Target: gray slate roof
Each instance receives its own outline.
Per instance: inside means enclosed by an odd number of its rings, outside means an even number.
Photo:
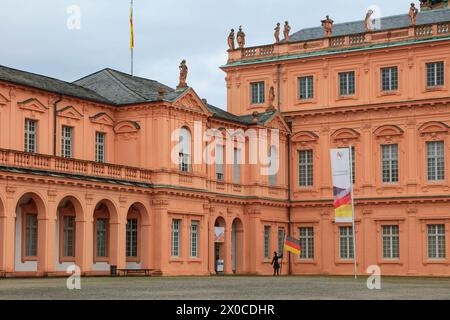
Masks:
[[[441,9],[437,10],[424,11],[419,13],[417,19],[417,25],[424,25],[428,24],[446,22],[450,21],[450,9]],[[333,27],[333,36],[341,36],[361,33],[365,33],[365,20],[360,21],[344,23],[335,23]],[[380,28],[376,31],[404,28],[411,26],[410,19],[408,14],[402,14],[404,15],[399,15],[381,18]],[[290,36],[289,42],[306,41],[324,38],[324,32],[322,27],[311,28],[303,29],[295,33]]]
[[[162,101],[159,97],[159,91],[161,87],[165,90],[164,101],[173,101],[187,90],[176,90],[156,81],[134,76],[118,71],[107,68],[78,80],[73,83],[93,91],[111,101],[117,105],[125,105],[149,102]]]

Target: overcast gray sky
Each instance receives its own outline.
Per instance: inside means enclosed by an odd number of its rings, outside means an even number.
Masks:
[[[407,13],[412,0],[277,0],[135,0],[134,22],[135,28],[135,75],[157,80],[172,87],[177,86],[179,61],[186,58],[189,68],[188,84],[194,88],[199,95],[218,107],[226,108],[225,74],[218,67],[226,63],[227,37],[230,29],[243,25],[247,36],[246,46],[273,43],[273,28],[277,22],[290,21],[293,33],[301,28],[319,26],[322,18],[328,13],[337,23],[364,19],[368,6],[375,5],[381,7],[381,16],[386,16]],[[73,81],[86,75],[107,67],[129,73],[129,0],[1,0],[0,17],[0,64],[69,81]],[[69,15],[66,11],[69,5],[77,5],[81,10],[81,30],[69,30],[66,25]]]

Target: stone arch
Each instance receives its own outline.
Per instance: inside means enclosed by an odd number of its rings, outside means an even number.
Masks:
[[[243,273],[244,269],[245,250],[244,249],[244,227],[243,223],[241,219],[237,217],[233,220],[232,225],[232,237],[231,242],[232,250],[231,248],[232,256],[232,271],[236,274]]]
[[[216,268],[216,263],[218,259],[223,260],[224,260],[226,264],[227,256],[226,258],[227,247],[227,240],[226,236],[227,232],[227,227],[226,220],[225,218],[221,216],[217,216],[214,221],[213,235],[214,249],[214,265]],[[215,229],[216,227],[225,228],[224,235],[224,241],[219,243],[218,244],[215,240]]]
[[[419,127],[419,132],[423,135],[429,134],[448,133],[449,129],[448,125],[442,122],[438,121],[431,121],[425,123]]]
[[[379,127],[374,131],[374,135],[379,138],[384,137],[402,136],[404,133],[404,131],[399,127],[395,125],[385,125],[380,127]]]
[[[315,133],[311,131],[301,131],[297,133],[295,133],[292,137],[292,141],[295,142],[316,142],[319,138],[319,136]]]
[[[126,223],[126,235],[125,239],[126,259],[126,269],[150,269],[150,261],[151,241],[150,226],[151,228],[150,212],[142,202],[134,202],[129,208],[127,212]]]
[[[359,139],[360,135],[360,133],[353,129],[349,128],[342,128],[337,130],[331,135],[331,136],[334,141],[343,140],[355,140]]]

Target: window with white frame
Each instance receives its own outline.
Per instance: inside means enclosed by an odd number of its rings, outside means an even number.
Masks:
[[[37,122],[36,120],[27,119],[25,120],[24,137],[24,151],[28,153],[36,153],[37,151]]]
[[[398,67],[394,66],[396,67],[390,67],[382,68],[381,71],[381,90],[385,92],[394,91],[398,90]]]
[[[278,156],[277,149],[275,146],[271,146],[270,151],[269,158],[270,162],[269,167],[269,185],[274,186],[278,185],[277,184],[277,179],[278,163],[279,159]]]
[[[106,134],[102,132],[96,132],[95,149],[95,161],[99,163],[103,163],[106,162],[105,149],[106,139]]]
[[[445,171],[444,148],[444,141],[434,141],[432,142],[427,142],[427,172],[429,181],[441,181],[445,179]]]
[[[104,258],[108,257],[108,233],[107,235],[108,229],[108,219],[103,218],[100,218],[96,219],[96,256]]]
[[[299,99],[302,100],[313,99],[314,97],[314,77],[312,76],[304,76],[306,77],[301,77],[298,79],[299,87]]]
[[[234,151],[234,156],[233,175],[233,182],[236,184],[240,184],[241,182],[241,150],[237,148],[235,148]]]
[[[340,95],[343,96],[350,96],[355,94],[355,72],[341,72],[343,73],[339,73],[339,81]]]
[[[433,224],[431,225],[427,225],[428,247],[428,259],[446,259],[446,245],[445,224]]]
[[[313,186],[313,150],[300,150],[299,153],[299,186],[302,187],[308,187]]]
[[[223,181],[224,179],[224,149],[223,145],[218,145],[220,144],[216,145],[216,179],[219,181]]]
[[[339,228],[340,236],[340,258],[344,260],[354,259],[353,235],[353,228],[351,227],[341,227]]]
[[[282,254],[284,250],[285,235],[285,231],[284,228],[280,227],[279,229],[278,227],[278,254]]]
[[[72,151],[73,145],[72,141],[73,137],[73,128],[71,127],[66,126],[62,126],[61,143],[61,156],[65,158],[72,158]]]
[[[63,231],[62,229],[63,234],[62,253],[63,257],[75,257],[75,216],[63,216]]]
[[[265,103],[265,83],[263,82],[255,82],[250,84],[251,92],[251,103],[254,104],[261,104]]]
[[[398,170],[399,170],[398,163],[398,144],[392,144],[388,145],[381,145],[382,155],[382,179],[383,183],[395,183],[399,181],[399,177]]]
[[[265,259],[269,259],[270,257],[270,239],[271,227],[269,226],[264,226],[264,257]]]
[[[191,170],[191,134],[189,130],[184,127],[180,129],[179,142],[179,170],[182,172],[190,172]]]
[[[127,219],[126,232],[126,256],[130,258],[134,258],[138,257],[138,219]]]
[[[191,222],[190,243],[190,256],[195,258],[199,257],[199,252],[198,248],[199,240],[199,222],[197,221],[193,221]]]
[[[25,256],[28,257],[36,257],[37,255],[38,233],[38,221],[37,214],[26,214],[25,217]]]
[[[175,219],[172,222],[171,242],[171,253],[172,257],[180,257],[180,234],[181,220]]]
[[[440,61],[442,62],[437,62],[427,63],[426,65],[426,69],[427,87],[434,87],[443,86],[444,84],[444,62]]]
[[[301,252],[300,255],[300,259],[314,259],[314,228],[312,227],[301,227],[298,229],[299,235]]]
[[[399,227],[398,225],[383,225],[382,228],[382,245],[383,259],[400,259],[400,249],[399,244],[400,240]]]

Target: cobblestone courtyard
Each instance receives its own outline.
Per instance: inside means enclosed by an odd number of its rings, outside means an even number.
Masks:
[[[356,280],[351,277],[282,277],[278,278],[266,277],[206,277],[146,278],[131,277],[127,278],[81,278],[82,289],[71,291],[66,288],[66,279],[62,278],[46,279],[0,279],[0,300],[19,299],[65,300],[70,299],[84,300],[101,299],[157,299],[232,300],[237,299],[262,300],[293,299],[297,300],[320,299],[450,299],[450,279],[420,278],[382,278],[382,290],[368,290],[366,285],[367,277],[362,277]]]

